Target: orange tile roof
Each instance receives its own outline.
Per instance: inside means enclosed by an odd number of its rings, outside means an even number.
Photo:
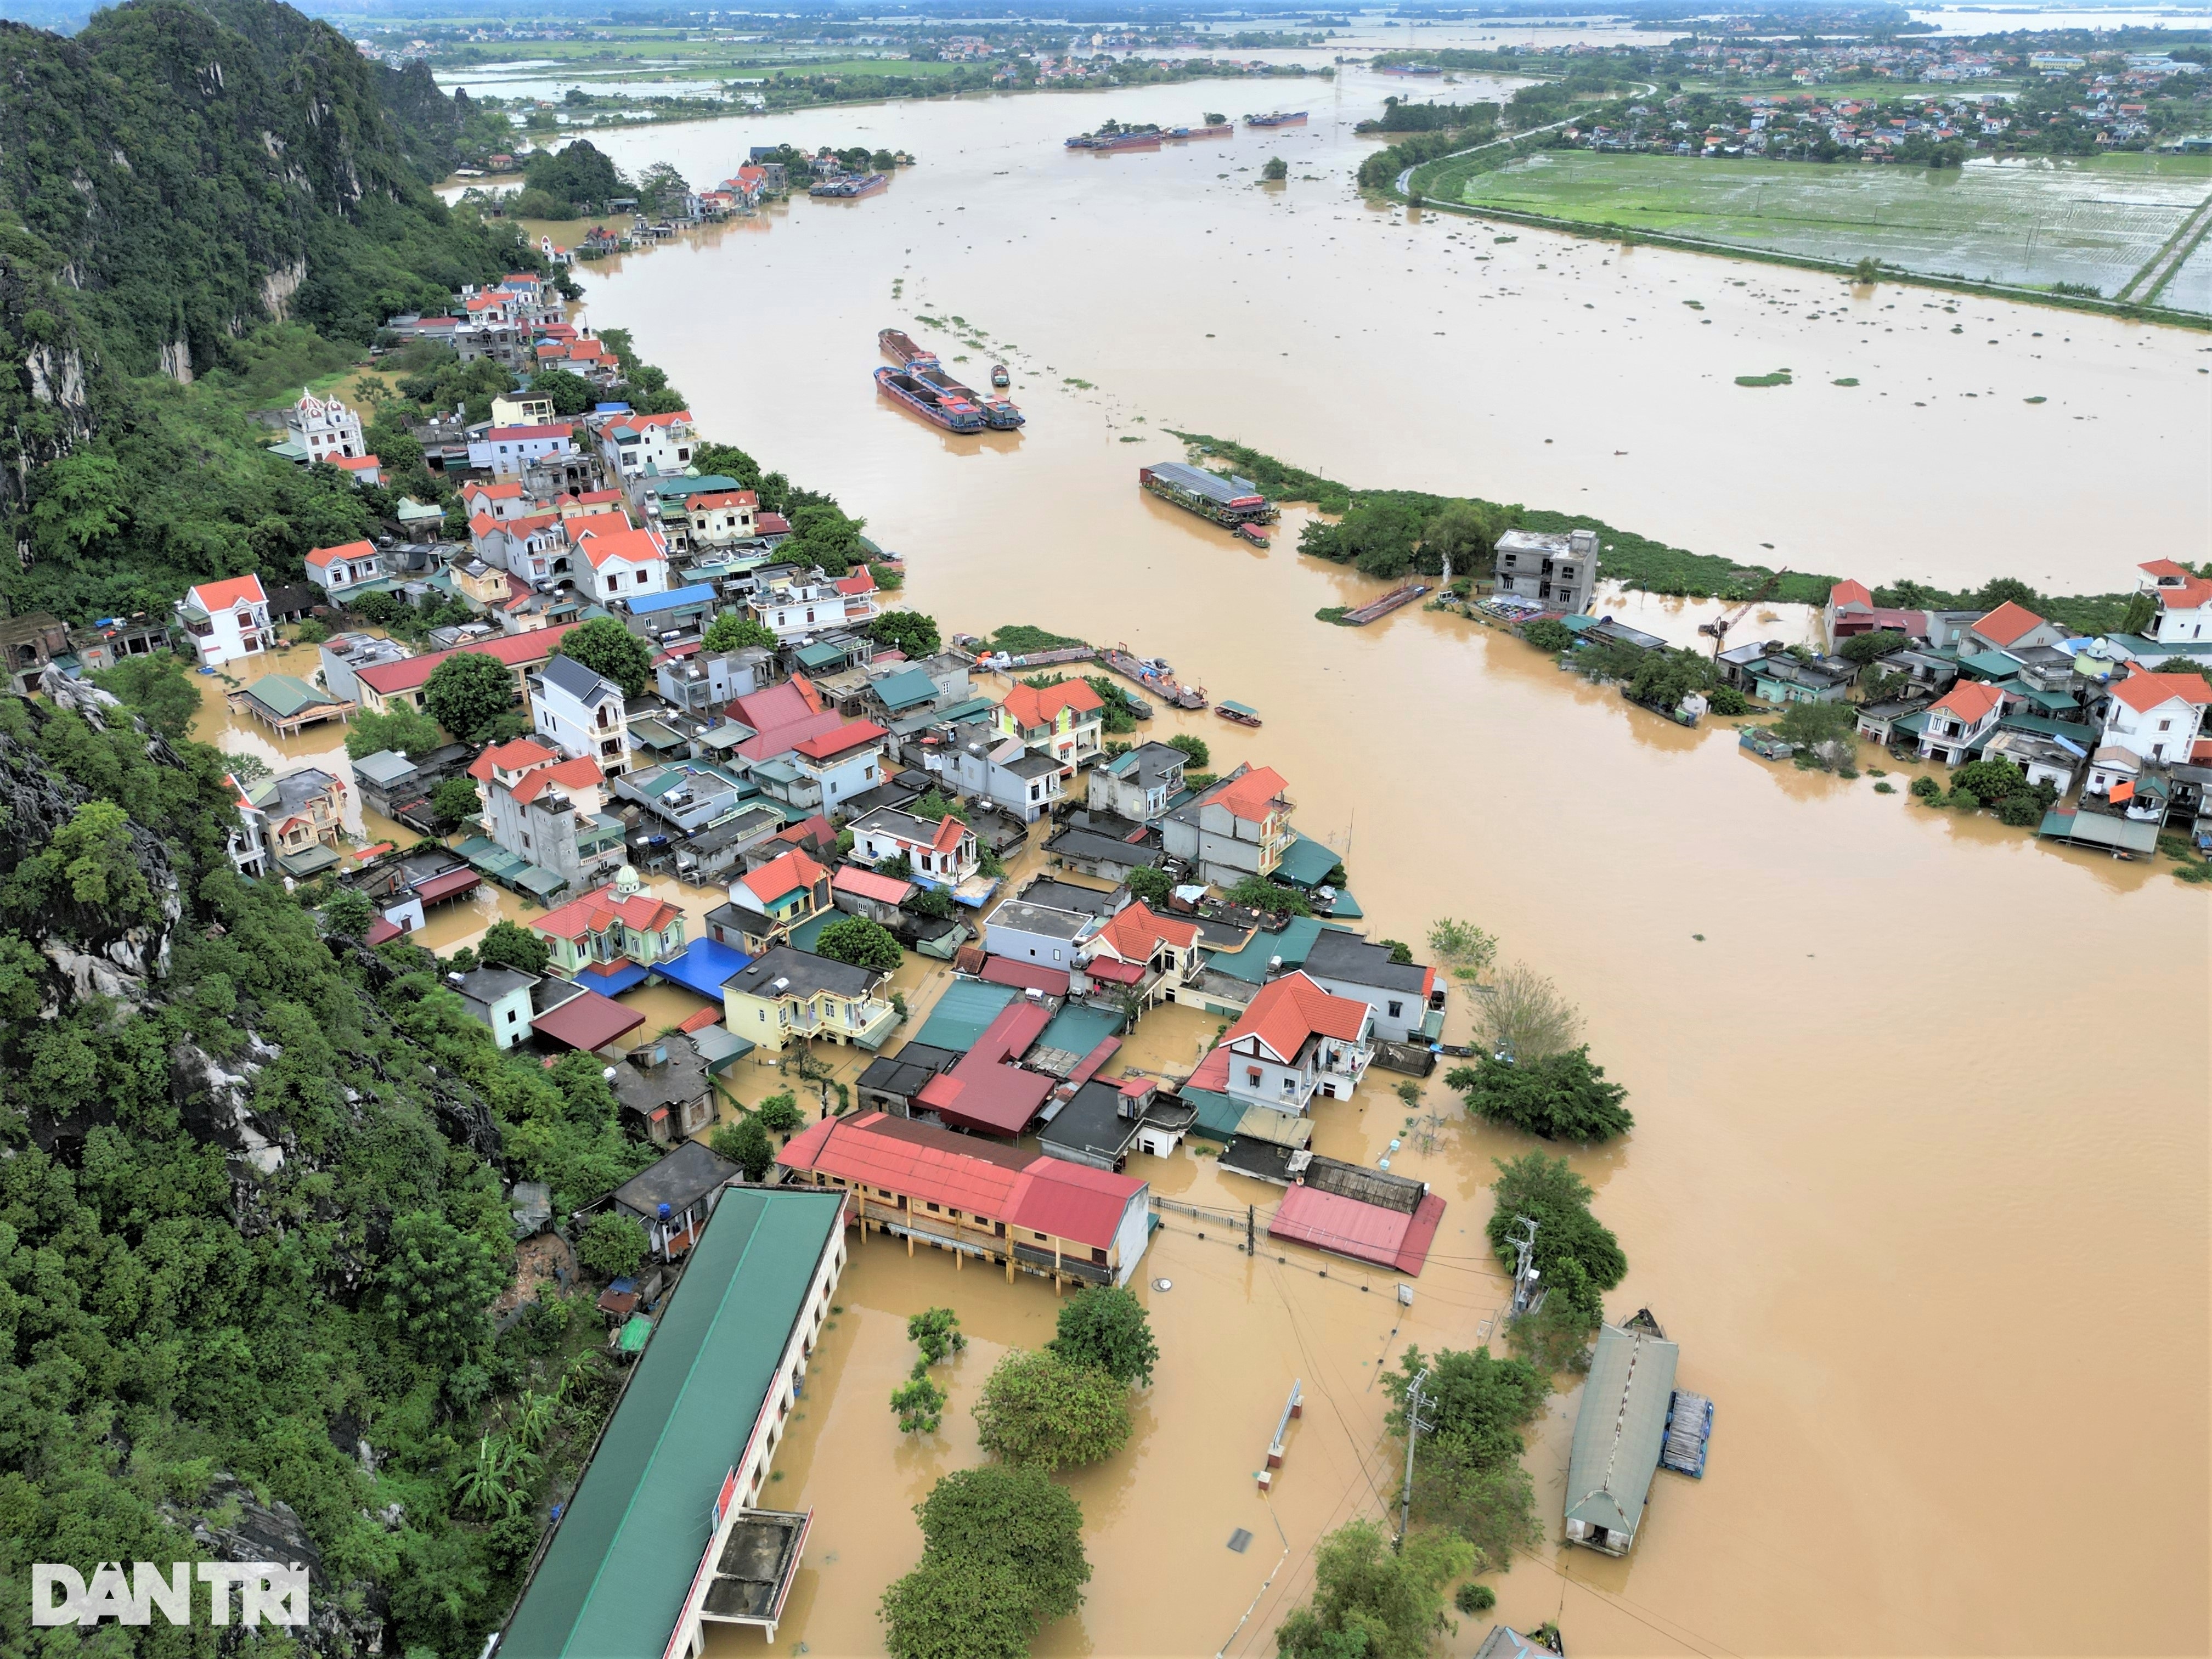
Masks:
[[[496,770],[520,772],[558,759],[557,752],[528,738],[518,738],[504,744],[487,746],[469,766],[469,775],[481,781],[489,781]]]
[[[361,539],[350,543],[331,547],[313,549],[305,556],[305,562],[311,567],[324,568],[338,560],[374,556],[376,550],[369,540]]]
[[[480,537],[499,532],[502,527],[501,521],[489,514],[480,512],[471,517],[468,524],[472,537]]]
[[[589,549],[585,546],[586,538],[618,535],[632,527],[626,511],[617,505],[596,505],[575,511],[562,510],[558,520],[563,533],[571,544],[585,550],[589,557]]]
[[[357,471],[380,467],[380,458],[373,453],[361,457],[333,456],[326,458],[331,464],[344,471]]]
[[[463,492],[465,496],[481,496],[494,500],[518,499],[523,496],[523,486],[518,480],[490,484],[472,483],[465,487]]]
[[[1158,944],[1164,940],[1176,949],[1188,949],[1196,941],[1198,931],[1194,923],[1158,916],[1140,901],[1130,904],[1115,915],[1096,937],[1100,942],[1111,945],[1115,954],[1129,961],[1149,961]]]
[[[1101,710],[1103,703],[1095,690],[1079,678],[1042,689],[1018,683],[1010,689],[1003,700],[1003,706],[1018,724],[1024,728],[1053,725],[1063,707],[1081,713]]]
[[[2160,559],[2142,563],[2137,567],[2140,570],[2156,578],[2189,580],[2195,574],[2187,567],[2172,560]]]
[[[742,489],[732,491],[709,492],[691,495],[684,501],[687,510],[713,509],[732,507],[757,507],[757,496],[756,491]]]
[[[1838,608],[1855,605],[1871,608],[1873,595],[1866,586],[1853,579],[1845,579],[1832,586],[1829,599],[1830,605]]]
[[[536,769],[515,781],[509,792],[517,801],[527,805],[548,788],[556,785],[572,789],[599,786],[605,782],[605,775],[595,759],[585,756]]]
[[[1274,800],[1286,793],[1287,783],[1273,768],[1253,768],[1216,790],[1209,799],[1209,804],[1220,804],[1239,819],[1257,823],[1266,818]]]
[[[532,930],[573,940],[623,925],[641,932],[658,932],[682,915],[677,907],[645,891],[618,898],[611,884],[562,905],[530,922]]]
[[[884,903],[900,904],[915,890],[913,883],[877,873],[857,866],[843,865],[837,869],[832,881],[833,890]]]
[[[1224,1048],[1246,1036],[1256,1037],[1266,1048],[1285,1063],[1293,1060],[1310,1036],[1318,1035],[1355,1042],[1364,1033],[1372,1012],[1369,1004],[1332,995],[1302,971],[1294,971],[1266,985],[1220,1042]]]
[[[2112,688],[2115,697],[2139,713],[2145,713],[2167,702],[2178,699],[2196,707],[2212,702],[2212,685],[2198,674],[2182,672],[2150,672],[2139,670]]]
[[[218,582],[196,585],[191,591],[198,604],[210,613],[228,609],[241,602],[266,603],[266,595],[257,576],[250,574]]]
[[[2212,580],[2191,578],[2176,586],[2160,586],[2154,590],[2162,608],[2169,610],[2196,610],[2212,602]]]
[[[1930,712],[1942,712],[1953,714],[1969,726],[1976,725],[1993,709],[2001,707],[2006,695],[1995,686],[1978,682],[1960,681],[1932,706]]]
[[[2008,600],[1973,623],[1973,631],[2001,646],[2011,645],[2045,620],[2015,602]]]
[[[740,878],[738,882],[764,903],[771,902],[795,890],[810,890],[829,872],[803,850],[794,848]]]
[[[599,531],[588,529],[578,533],[579,545],[595,569],[616,559],[637,565],[665,561],[665,552],[656,532],[646,530]]]
[[[856,596],[875,591],[876,584],[872,571],[864,567],[860,572],[837,580],[834,585],[839,593],[849,596]]]

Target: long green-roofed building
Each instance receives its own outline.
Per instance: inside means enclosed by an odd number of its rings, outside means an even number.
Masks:
[[[732,1186],[723,1190],[585,1474],[495,1650],[500,1659],[648,1659],[701,1650],[700,1620],[764,1626],[770,1642],[804,1545],[808,1516],[749,1508],[757,1501],[846,1257],[842,1194]]]

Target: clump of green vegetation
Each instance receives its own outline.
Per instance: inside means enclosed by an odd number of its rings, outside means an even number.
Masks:
[[[1316,620],[1336,624],[1343,625],[1345,617],[1348,615],[1351,607],[1339,605],[1321,608],[1315,613]]]
[[[1740,386],[1759,388],[1794,385],[1790,370],[1784,369],[1760,375],[1739,375],[1735,378],[1735,384]]]
[[[1833,380],[1832,385],[1840,387],[1858,387],[1861,383],[1856,378],[1844,377]]]
[[[2026,398],[2022,400],[2025,404],[2032,405],[2045,404],[2048,400],[2047,397],[2038,395]]]
[[[1018,654],[1075,647],[1086,643],[1080,639],[1026,624],[1007,624],[996,629],[990,637],[994,649]]]

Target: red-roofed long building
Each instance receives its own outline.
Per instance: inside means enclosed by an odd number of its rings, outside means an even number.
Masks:
[[[1121,1285],[1133,1277],[1149,1240],[1149,1184],[1141,1179],[951,1133],[924,1123],[874,1113],[823,1120],[792,1139],[777,1161],[799,1182],[848,1194],[847,1223],[905,1239],[909,1255],[920,1244],[1005,1267],[1010,1283],[1017,1269],[1060,1281]]]
[[[526,694],[525,673],[550,659],[555,645],[575,624],[566,624],[495,639],[448,651],[434,652],[362,668],[354,676],[364,710],[384,714],[397,707],[422,708],[423,687],[442,662],[465,651],[489,655],[508,668],[514,675],[518,699]]]

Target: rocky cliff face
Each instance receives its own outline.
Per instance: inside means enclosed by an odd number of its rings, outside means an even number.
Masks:
[[[159,914],[155,921],[119,915],[103,906],[59,895],[46,905],[36,945],[77,999],[103,996],[133,1012],[147,1001],[151,983],[167,972],[171,936],[182,915],[178,877],[161,839],[135,823],[128,825],[132,860],[157,901]],[[53,774],[27,743],[0,732],[0,881],[14,872],[25,860],[42,852],[89,797],[85,791]],[[97,727],[119,719],[135,726],[106,694],[47,671],[49,679],[60,682],[67,703]],[[162,738],[147,735],[148,754],[158,764],[175,767],[182,763]],[[40,706],[30,704],[34,724],[46,717]]]

